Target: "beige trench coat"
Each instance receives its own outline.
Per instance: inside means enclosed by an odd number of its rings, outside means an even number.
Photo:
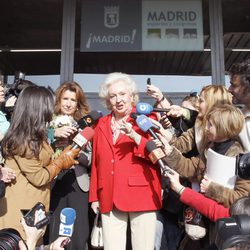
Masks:
[[[49,208],[50,192],[49,174],[45,167],[50,163],[53,152],[52,148],[48,144],[44,144],[42,148],[39,156],[39,160],[35,159],[29,159],[23,158],[16,156],[15,159],[6,159],[6,165],[16,171],[16,180],[6,186],[6,194],[4,198],[0,199],[0,229],[5,228],[14,228],[19,231],[21,235],[24,239],[26,238],[22,227],[20,223],[20,220],[22,216],[20,209],[30,209],[39,201],[45,205],[47,212]]]

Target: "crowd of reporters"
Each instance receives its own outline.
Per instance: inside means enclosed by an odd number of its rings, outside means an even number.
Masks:
[[[3,112],[7,110],[0,111],[0,134],[2,138],[2,166],[0,170],[1,183],[0,224],[4,229],[0,231],[1,244],[17,244],[20,249],[33,249],[37,247],[48,249],[88,249],[91,226],[89,202],[94,213],[100,211],[102,218],[104,250],[113,250],[131,248],[137,250],[218,249],[234,248],[241,249],[249,247],[250,230],[247,225],[250,205],[249,193],[250,189],[250,143],[250,59],[240,63],[235,63],[230,69],[230,86],[228,90],[218,83],[204,87],[200,93],[192,93],[183,100],[182,106],[174,105],[168,97],[155,85],[148,81],[146,89],[148,95],[155,99],[155,106],[138,102],[138,94],[135,82],[129,75],[122,73],[110,73],[101,86],[99,95],[110,112],[106,117],[99,116],[95,124],[88,122],[87,116],[90,110],[82,88],[76,83],[65,83],[56,90],[56,104],[51,90],[31,84],[24,87],[17,94],[9,87],[7,97],[3,86],[0,86],[0,101],[15,108],[11,112],[11,123],[7,120]],[[235,172],[237,176],[233,188],[228,188],[214,181],[206,175],[207,152],[210,148],[219,154],[236,158]],[[62,208],[69,206],[77,210],[75,229],[68,235],[72,237],[70,243],[66,233],[57,239]],[[32,226],[28,225],[20,211],[24,209],[31,209],[39,201],[45,205],[44,212],[50,219],[41,228],[37,227],[37,211],[33,214],[36,221]],[[82,128],[72,123],[54,127],[49,126],[60,114],[72,117],[74,121],[80,121],[83,116],[84,124]],[[91,142],[92,136],[79,132],[89,126],[93,127],[93,146]],[[183,214],[183,210],[187,215],[187,205],[193,212],[190,222]],[[84,144],[78,144],[76,137],[84,140]],[[227,223],[234,222],[234,228],[228,228]],[[47,230],[44,245],[42,239],[47,226]],[[54,215],[47,215],[52,208]]]

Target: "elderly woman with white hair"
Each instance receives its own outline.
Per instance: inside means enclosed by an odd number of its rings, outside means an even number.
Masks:
[[[149,161],[146,143],[151,137],[140,129],[130,115],[135,109],[135,105],[138,100],[137,88],[135,83],[129,75],[122,73],[111,73],[107,77],[104,83],[101,85],[99,95],[111,113],[105,116],[100,119],[96,128],[93,143],[93,161],[90,188],[90,202],[92,202],[92,208],[96,213],[99,208],[102,215],[102,219],[104,242],[104,246],[105,250],[126,250],[126,233],[128,222],[130,219],[132,250],[154,250],[154,243],[156,216],[156,210],[161,209],[161,194],[160,169]],[[151,118],[156,118],[153,114]]]

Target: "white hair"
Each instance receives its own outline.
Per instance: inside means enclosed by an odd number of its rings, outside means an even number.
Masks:
[[[136,84],[130,75],[123,73],[119,72],[116,72],[108,74],[104,82],[100,85],[99,92],[99,96],[103,101],[104,106],[108,109],[110,110],[111,108],[109,100],[109,95],[108,90],[110,86],[120,81],[124,82],[127,86],[130,93],[133,98],[133,104],[135,105],[138,101],[139,99],[138,92]]]

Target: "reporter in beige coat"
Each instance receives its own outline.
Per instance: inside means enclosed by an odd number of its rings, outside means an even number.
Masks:
[[[233,106],[232,101],[232,96],[228,90],[222,85],[207,85],[201,90],[199,102],[199,113],[194,127],[183,133],[177,138],[171,138],[170,143],[173,146],[171,152],[168,152],[168,156],[165,160],[168,165],[176,170],[180,174],[188,178],[193,182],[197,182],[199,184],[203,177],[205,170],[206,157],[204,153],[208,142],[206,134],[207,117],[209,113],[215,106],[222,105],[228,105]],[[232,191],[229,189],[220,188],[212,182],[209,189],[206,193],[206,195],[227,207],[240,197],[247,196],[250,190],[250,181],[244,180],[238,178],[236,184],[236,190]],[[242,147],[237,139],[230,149],[229,149],[222,153],[227,156],[234,157],[240,153],[242,153]],[[185,158],[182,154],[187,152],[196,146],[199,153],[199,157],[192,157],[189,159]],[[234,119],[235,121],[229,120],[233,117],[224,118],[230,122],[226,121],[224,126],[228,126],[229,122],[235,123],[239,119]],[[162,133],[166,136],[166,131],[161,129]],[[217,115],[222,119],[221,114]],[[156,124],[156,121],[152,120],[152,122]]]
[[[63,169],[67,169],[76,163],[74,159],[78,154],[80,150],[71,150],[67,147],[62,153],[62,155],[55,160],[51,162],[53,151],[47,141],[47,133],[46,124],[51,121],[54,108],[54,99],[53,95],[47,88],[36,86],[31,86],[24,89],[21,93],[17,101],[12,117],[10,127],[6,135],[2,141],[2,152],[8,166],[16,172],[16,180],[9,183],[6,187],[6,196],[0,200],[0,228],[13,228],[19,231],[22,237],[25,239],[25,234],[19,220],[22,216],[21,209],[30,209],[39,201],[43,203],[48,211],[49,207],[50,191],[50,181]]]

